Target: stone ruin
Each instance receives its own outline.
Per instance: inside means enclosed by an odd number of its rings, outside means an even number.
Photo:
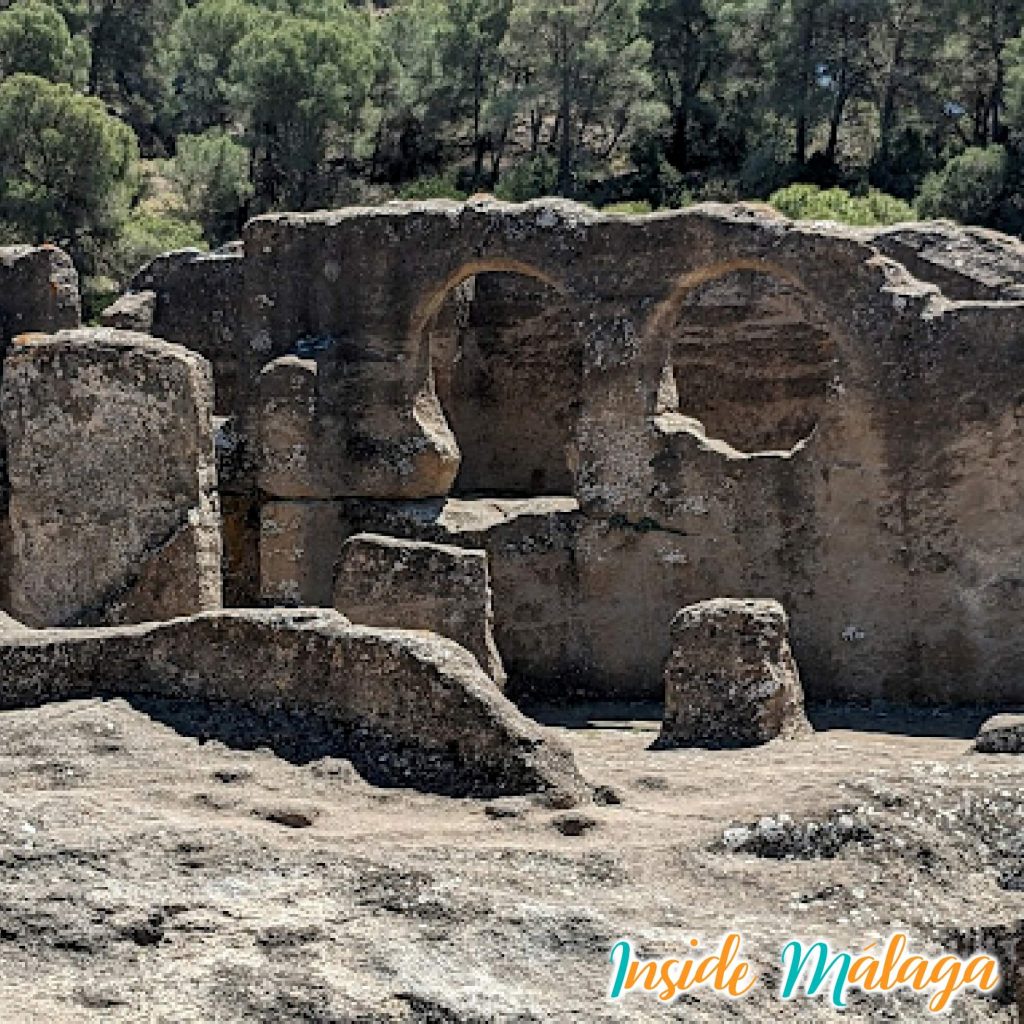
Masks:
[[[769,597],[782,602],[808,699],[1024,704],[1024,529],[1020,457],[1024,413],[1024,246],[1009,237],[943,223],[868,230],[792,222],[754,207],[708,205],[648,216],[606,215],[562,200],[509,205],[486,199],[256,217],[240,242],[214,253],[173,252],[147,265],[97,328],[79,329],[74,270],[55,249],[7,250],[0,262],[0,324],[7,347],[1,413],[8,467],[3,507],[4,607],[27,628],[59,631],[31,648],[96,650],[93,644],[138,647],[131,671],[194,689],[194,668],[146,661],[157,628],[129,624],[193,615],[196,638],[246,622],[263,645],[291,630],[316,643],[397,644],[395,626],[443,631],[472,651],[473,687],[506,708],[495,681],[514,699],[660,699],[678,609],[715,598]],[[363,669],[338,705],[354,708],[374,689],[372,660],[351,656]],[[222,608],[325,608],[310,620],[218,611]],[[459,644],[438,638],[429,658],[413,644],[403,657],[459,661]],[[528,721],[502,718],[523,752],[535,742]],[[3,651],[23,673],[24,631],[5,636]],[[72,627],[116,627],[106,638],[66,633]],[[399,733],[373,719],[372,735]]]
[[[670,625],[674,644],[665,669],[665,704],[662,730],[658,743],[659,747],[688,746],[740,747],[761,745],[777,738],[794,738],[811,731],[804,712],[804,697],[798,670],[789,645],[787,614],[776,600],[715,599],[682,609]]]

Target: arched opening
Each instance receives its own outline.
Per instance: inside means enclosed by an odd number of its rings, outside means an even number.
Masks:
[[[835,345],[829,324],[799,281],[785,271],[757,261],[739,261],[710,267],[684,277],[656,312],[648,328],[663,340],[664,359],[656,411],[670,427],[676,415],[682,421],[697,421],[704,434],[744,453],[790,452],[812,435],[820,418],[835,371]]]
[[[415,326],[426,344],[435,391],[461,452],[462,462],[452,493],[458,496],[533,496],[570,495],[574,492],[573,451],[582,384],[582,339],[568,302],[558,283],[531,267],[513,262],[481,262],[465,265],[421,305]]]

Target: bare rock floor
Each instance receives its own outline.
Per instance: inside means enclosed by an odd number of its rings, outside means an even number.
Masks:
[[[341,759],[294,765],[266,749],[242,750],[184,735],[122,702],[84,701],[0,715],[0,1018],[4,1024],[82,1022],[615,1021],[932,1020],[920,996],[854,998],[843,1015],[814,1000],[782,1004],[777,997],[779,950],[790,937],[824,938],[853,950],[899,927],[927,947],[952,930],[1024,920],[1024,756],[970,753],[977,717],[949,715],[883,716],[833,710],[816,716],[817,736],[744,752],[648,751],[658,732],[657,708],[591,708],[549,717],[573,748],[588,779],[607,788],[598,805],[567,810],[516,797],[486,803],[370,787]],[[621,936],[630,936],[646,956],[682,954],[691,936],[710,944],[729,930],[739,930],[763,980],[748,998],[731,1002],[709,993],[683,997],[669,1008],[636,994],[615,1005],[606,1002],[609,948]],[[959,997],[948,1020],[1010,1022],[1016,1011],[990,998]]]

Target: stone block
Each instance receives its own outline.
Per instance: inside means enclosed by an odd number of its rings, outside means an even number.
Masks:
[[[153,328],[157,297],[156,291],[145,290],[140,292],[129,292],[122,296],[100,314],[101,326],[150,334]]]
[[[261,601],[275,605],[333,607],[334,567],[344,540],[344,535],[337,505],[331,502],[315,501],[271,501],[263,504],[260,511],[259,563]]]
[[[14,346],[6,360],[2,396],[2,423],[8,442],[10,487],[10,612],[30,626],[135,622],[190,614],[221,606],[220,532],[212,422],[212,377],[206,359],[183,348],[142,335],[100,328],[36,336]]]
[[[782,606],[774,600],[715,599],[683,608],[672,621],[672,650],[665,669],[665,708],[659,747],[685,746],[726,747],[756,746],[780,737],[791,738],[809,731],[798,670],[788,641],[788,618]]]
[[[404,540],[372,534],[361,534],[350,538],[342,546],[335,579],[334,606],[355,622],[371,625],[426,630],[451,638],[469,651],[500,688],[505,684],[505,673],[493,636],[493,608],[486,551]]]
[[[45,245],[40,247],[24,246],[0,247],[0,339],[5,344],[24,332],[49,332],[76,327],[80,324],[81,312],[78,275],[69,256],[55,246]]]
[[[1011,753],[1024,754],[1024,714],[1005,714],[995,716],[984,722],[980,728],[975,741],[975,750],[984,753]]]

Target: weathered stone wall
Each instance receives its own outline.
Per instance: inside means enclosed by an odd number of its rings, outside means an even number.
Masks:
[[[212,609],[220,606],[220,535],[212,422],[212,381],[208,361],[184,348],[145,336],[98,328],[28,338],[13,347],[6,360],[0,409],[9,457],[11,534],[10,609],[16,618],[31,626],[146,621]]]
[[[14,337],[27,332],[49,332],[77,327],[80,323],[81,311],[78,276],[70,257],[56,247],[45,245],[0,247],[0,361]],[[10,571],[11,540],[8,513],[9,491],[6,464],[6,446],[0,431],[0,607],[6,607],[9,600],[8,580]]]
[[[548,518],[509,543],[464,538],[492,555],[497,637],[512,675],[534,672],[552,697],[581,685],[608,696],[656,696],[674,612],[695,601],[738,594],[779,598],[790,612],[794,647],[809,698],[1024,700],[1024,642],[1017,629],[1023,601],[1024,524],[1016,513],[1021,498],[1021,246],[1010,240],[940,224],[882,231],[796,224],[746,208],[708,206],[644,217],[607,216],[569,203],[393,203],[380,209],[259,217],[247,226],[232,328],[238,363],[238,433],[255,453],[264,500],[336,505],[342,519],[382,520],[387,503],[444,498],[471,481],[493,494],[490,471],[505,466],[509,491],[550,489],[515,445],[541,451],[557,490],[568,482],[580,508],[553,541]],[[518,373],[497,378],[509,403],[471,408],[491,373],[510,365],[517,336],[529,347],[535,328],[546,340]],[[549,541],[550,586],[533,585],[527,572],[509,568],[503,598],[503,566],[529,566]],[[282,579],[310,555],[332,563],[337,553],[283,541],[294,566],[262,575]],[[468,455],[493,420],[503,439],[490,464]],[[565,462],[556,459],[551,437],[566,435],[550,412],[558,395],[571,421]],[[566,369],[570,326],[581,351],[578,389],[570,394]],[[501,637],[529,630],[537,636],[537,658]],[[410,516],[407,532],[436,540],[430,516]],[[297,591],[326,589],[321,571],[301,578]],[[539,435],[529,423],[534,413],[545,420]]]
[[[149,326],[110,321],[109,326],[142,329],[164,339],[181,344],[204,355],[212,364],[215,384],[215,412],[227,416],[237,412],[240,399],[238,382],[241,309],[244,269],[241,245],[234,244],[212,253],[184,250],[158,257],[140,271],[130,283],[130,294],[134,297],[120,315],[137,314],[140,306],[149,318]],[[118,315],[119,309],[107,314],[109,319]]]

